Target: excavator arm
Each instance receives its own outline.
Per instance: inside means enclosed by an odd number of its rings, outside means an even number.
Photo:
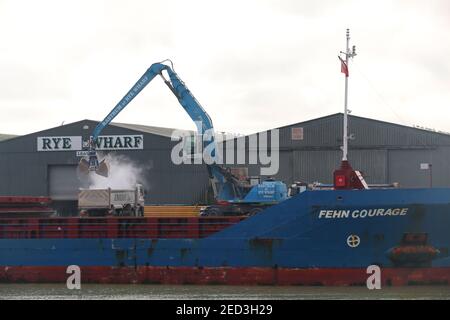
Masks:
[[[79,167],[79,171],[87,174],[90,171],[94,171],[99,175],[107,177],[109,174],[109,169],[105,161],[103,160],[99,162],[96,150],[97,139],[102,131],[146,86],[149,83],[159,74],[168,67],[161,63],[153,64],[110,112],[95,128],[90,138],[89,143],[88,160],[83,158],[80,160]]]
[[[88,160],[84,159],[81,160],[79,166],[80,171],[87,173],[93,171],[102,176],[108,176],[109,170],[105,160],[99,162],[96,150],[97,139],[103,130],[133,99],[158,75],[160,75],[168,87],[177,98],[180,104],[190,117],[196,123],[197,131],[202,137],[206,134],[209,139],[203,139],[203,149],[213,143],[210,153],[213,163],[207,165],[208,173],[213,189],[215,197],[221,199],[227,199],[239,197],[241,192],[236,179],[225,169],[215,163],[216,157],[216,143],[214,139],[213,125],[210,117],[200,104],[191,93],[184,83],[178,76],[173,69],[173,64],[168,59],[162,62],[153,64],[149,68],[112,110],[95,128],[90,139],[89,145]],[[167,80],[163,74],[164,69],[169,77]],[[165,64],[168,60],[172,64],[172,68]]]

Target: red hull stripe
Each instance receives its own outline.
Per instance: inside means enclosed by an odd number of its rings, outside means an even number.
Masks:
[[[365,285],[369,276],[363,268],[325,268],[303,269],[241,267],[237,268],[227,267],[210,268],[182,267],[151,267],[141,266],[136,268],[130,267],[121,267],[87,266],[81,268],[81,283],[113,283],[126,284],[130,283],[179,284],[197,284],[201,285],[210,284],[237,285],[312,285],[335,286]],[[450,267],[443,268],[385,268],[381,270],[381,281],[384,286],[397,286],[421,284],[435,285],[450,285]],[[1,266],[0,271],[0,282],[5,283],[65,283],[69,275],[64,267],[44,267],[40,266],[34,267],[11,267]]]

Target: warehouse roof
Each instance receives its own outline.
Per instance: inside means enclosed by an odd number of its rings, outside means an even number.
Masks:
[[[180,129],[170,128],[151,126],[142,125],[136,124],[120,123],[112,122],[111,125],[124,128],[143,132],[158,135],[167,137],[171,137],[173,131],[178,130],[182,130]],[[193,133],[193,131],[191,130],[183,130],[181,131],[185,131]]]
[[[192,133],[195,131],[189,130],[185,130],[172,128],[168,128],[152,126],[140,125],[138,124],[120,123],[113,122],[108,126],[112,126],[132,130],[139,132],[152,134],[170,138],[173,131],[178,130]],[[82,123],[90,122],[94,123],[94,127],[99,122],[94,120],[84,119],[85,120],[77,121],[72,123],[68,123],[60,126],[47,129],[23,135],[0,134],[0,142],[2,142],[10,139],[23,137],[31,135],[42,134],[48,134],[52,130],[58,129],[60,127],[64,127],[76,125]]]
[[[418,126],[410,126],[381,120],[353,115],[348,115],[349,119],[353,118],[356,119],[368,120],[371,122],[380,124],[385,125],[389,125],[394,126],[400,128],[409,129],[413,129],[418,131],[446,136],[450,136],[450,133],[429,128],[422,127]],[[305,125],[309,123],[313,123],[319,121],[317,120],[331,119],[339,117],[343,117],[343,112],[338,112],[340,113],[336,113],[304,121],[275,128],[280,129],[287,128],[300,125]]]
[[[109,125],[113,126],[132,130],[161,136],[170,138],[174,130],[180,130],[192,133],[195,131],[191,130],[185,130],[173,128],[160,127],[126,123],[113,122]],[[394,126],[398,128],[411,129],[415,130],[418,132],[422,132],[430,134],[437,134],[437,135],[449,137],[450,136],[447,132],[436,131],[424,128],[403,125],[358,116],[350,115],[349,118],[368,120],[375,123]],[[321,120],[337,118],[343,116],[342,112],[333,114],[308,120],[283,126],[276,128],[278,129],[282,129],[301,125],[305,125],[310,123],[314,123]],[[0,134],[0,142],[8,140],[14,138],[21,137],[18,135],[4,134]],[[62,125],[65,126],[72,125],[77,123],[85,121],[91,121],[98,124],[98,121],[90,120],[86,119],[80,121],[68,124]],[[43,132],[58,128],[56,127],[40,131],[39,132]],[[29,134],[35,134],[38,132],[34,132]]]
[[[17,137],[17,135],[5,134],[0,134],[0,141],[2,141],[7,140],[12,138]]]

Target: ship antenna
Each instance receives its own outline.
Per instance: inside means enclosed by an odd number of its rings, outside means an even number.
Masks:
[[[346,28],[346,52],[341,51],[340,53],[345,55],[345,61],[340,58],[342,63],[341,70],[345,75],[345,90],[344,107],[343,130],[343,155],[342,160],[347,162],[348,146],[348,83],[349,71],[348,67],[349,63],[349,58],[356,56],[355,46],[352,47],[352,50],[350,50],[350,44],[349,46],[350,38],[350,30]]]

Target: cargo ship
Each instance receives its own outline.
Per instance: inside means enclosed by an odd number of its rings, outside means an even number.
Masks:
[[[371,264],[381,267],[381,281],[385,285],[430,284],[450,284],[450,257],[448,251],[450,240],[448,229],[450,222],[450,189],[428,189],[314,190],[308,190],[250,217],[80,217],[0,218],[0,282],[65,282],[67,278],[66,270],[69,265],[80,266],[82,283],[131,283],[269,285],[365,285],[368,276],[366,270]]]
[[[381,285],[450,284],[450,188],[428,188],[404,189],[387,186],[370,187],[365,181],[361,172],[353,169],[347,158],[347,95],[348,59],[356,55],[349,48],[347,31],[347,49],[340,69],[346,76],[342,165],[334,173],[333,184],[325,188],[318,186],[301,190],[297,193],[272,205],[267,205],[253,214],[229,216],[225,215],[189,216],[167,213],[161,216],[107,217],[68,217],[9,215],[0,217],[0,282],[65,283],[68,277],[67,268],[74,265],[80,267],[82,283],[220,284],[231,285],[365,285],[368,278],[368,267],[376,265],[381,269]],[[85,162],[85,167],[98,167],[98,161]],[[26,202],[22,196],[8,201],[22,203]],[[11,208],[4,207],[4,212],[16,210],[17,204],[11,204]],[[45,203],[39,211],[49,211]],[[94,151],[90,160],[96,160]],[[139,91],[144,86],[140,80]]]

